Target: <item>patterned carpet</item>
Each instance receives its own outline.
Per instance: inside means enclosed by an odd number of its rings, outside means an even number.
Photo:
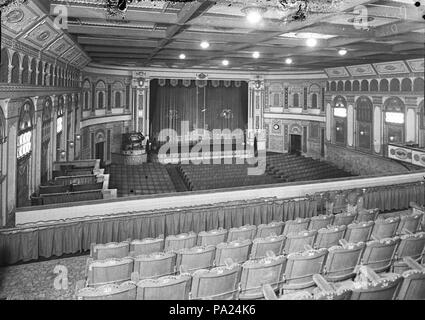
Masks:
[[[19,265],[0,268],[0,299],[15,300],[72,300],[74,294],[76,281],[84,279],[84,272],[86,262],[88,255],[75,257],[58,259],[48,261],[31,263]],[[55,280],[59,274],[54,272],[57,265],[66,266],[68,273],[68,289],[55,289]]]

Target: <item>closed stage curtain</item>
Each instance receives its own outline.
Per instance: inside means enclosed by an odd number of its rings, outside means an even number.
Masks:
[[[247,124],[248,104],[248,87],[246,82],[236,82],[211,81],[207,81],[206,86],[197,86],[195,81],[189,81],[184,83],[180,80],[171,82],[170,80],[153,80],[151,83],[150,107],[151,135],[157,138],[159,132],[164,129],[170,128],[176,131],[180,135],[182,134],[181,125],[181,121],[189,121],[189,130],[208,128],[208,130],[219,129],[229,129],[233,130],[237,128],[244,130]]]

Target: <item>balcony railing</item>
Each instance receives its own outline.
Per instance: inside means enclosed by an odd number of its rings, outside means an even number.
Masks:
[[[425,149],[416,147],[416,145],[406,145],[392,144],[388,144],[388,157],[394,159],[405,162],[415,165],[425,167]]]

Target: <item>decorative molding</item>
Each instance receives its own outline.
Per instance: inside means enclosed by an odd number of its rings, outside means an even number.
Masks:
[[[335,68],[325,68],[325,72],[328,74],[329,78],[336,77],[349,77],[350,75],[345,67],[337,67]]]
[[[365,76],[369,76],[376,75],[376,73],[372,66],[373,65],[367,64],[362,64],[364,65],[348,66],[346,67],[351,75],[354,77]]]
[[[423,73],[425,69],[424,65],[425,63],[424,59],[415,59],[411,60],[406,60],[406,62],[410,68],[411,71],[414,72],[421,72]]]
[[[373,64],[378,73],[383,75],[390,74],[396,74],[409,73],[410,71],[407,67],[404,61],[395,61],[393,62],[377,63]]]

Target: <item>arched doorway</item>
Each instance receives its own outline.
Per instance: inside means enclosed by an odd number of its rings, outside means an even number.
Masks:
[[[403,102],[400,98],[396,97],[391,97],[385,101],[384,106],[385,118],[385,131],[384,142],[385,144],[392,143],[399,144],[403,144],[405,139],[405,106]]]
[[[27,100],[21,108],[19,115],[17,139],[17,184],[16,201],[17,207],[29,206],[29,191],[31,166],[32,144],[32,137],[33,121],[34,107],[31,100]]]
[[[105,136],[105,132],[102,130],[98,130],[95,135],[95,159],[100,159],[100,163],[101,167],[104,167],[105,163],[105,140],[106,142]]]
[[[369,151],[372,147],[372,140],[373,134],[372,136],[373,124],[373,104],[371,100],[367,96],[363,96],[358,98],[356,102],[356,106],[357,134],[357,144],[359,148],[365,149]]]

